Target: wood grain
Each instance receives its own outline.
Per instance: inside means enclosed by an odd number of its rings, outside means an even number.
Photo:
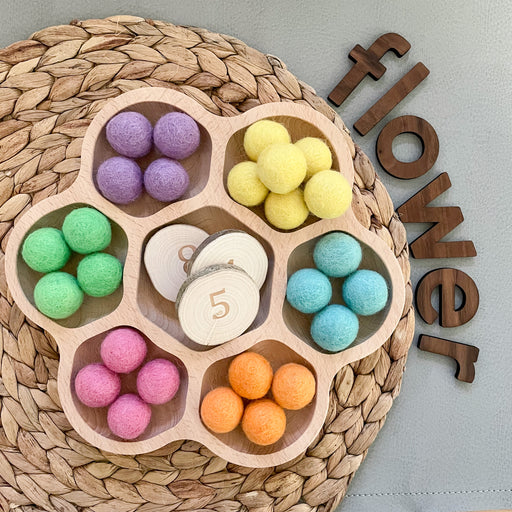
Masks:
[[[474,257],[478,254],[472,241],[441,241],[445,236],[463,222],[464,218],[461,209],[454,206],[431,207],[427,205],[451,187],[451,183],[447,173],[442,173],[397,209],[400,220],[404,223],[433,223],[434,225],[409,245],[413,256],[418,259],[441,258]]]
[[[246,271],[249,276],[253,279],[258,288],[262,287],[267,276],[268,266],[268,257],[262,244],[254,237],[244,231],[238,230],[224,230],[211,235],[201,243],[191,257],[188,267],[188,275],[192,275],[207,266],[221,263],[235,265]]]
[[[387,123],[380,133],[377,142],[377,156],[380,163],[386,172],[397,178],[404,179],[411,179],[419,177],[423,175],[431,169],[437,160],[439,152],[439,141],[436,133],[433,127],[425,120],[416,116],[408,115],[398,117],[393,119]],[[399,160],[394,156],[392,148],[393,141],[399,134],[411,133],[419,137],[422,145],[422,154],[418,159],[412,162],[404,162]]]
[[[154,287],[163,297],[170,301],[175,302],[180,288],[187,277],[190,260],[198,246],[208,237],[208,233],[198,227],[184,224],[176,224],[159,229],[148,241],[144,251],[144,265]]]
[[[328,97],[331,102],[337,106],[341,105],[351,93],[361,82],[365,76],[369,75],[375,80],[381,79],[387,68],[379,60],[389,51],[393,51],[398,58],[406,54],[411,46],[409,42],[399,34],[393,33],[388,33],[381,36],[372,44],[368,50],[364,50],[360,45],[356,45],[349,54],[349,58],[356,63],[331,92]]]
[[[79,434],[96,447],[118,454],[139,454],[155,450],[175,440],[190,439],[200,442],[226,460],[249,467],[266,467],[284,463],[303,452],[322,428],[329,405],[329,391],[333,377],[339,369],[376,351],[390,336],[401,317],[405,302],[405,288],[400,265],[386,242],[360,224],[351,209],[339,219],[311,220],[304,228],[288,233],[278,232],[267,223],[262,212],[249,210],[231,200],[226,189],[226,176],[232,166],[244,159],[242,140],[246,128],[258,119],[271,118],[285,123],[294,141],[306,135],[319,136],[327,141],[333,153],[333,168],[339,170],[351,184],[354,178],[351,150],[339,129],[321,114],[304,105],[289,103],[271,103],[254,108],[239,116],[222,118],[208,112],[194,100],[175,90],[154,87],[134,90],[109,101],[93,119],[83,142],[80,174],[71,188],[31,207],[17,222],[10,236],[6,254],[7,283],[18,306],[31,320],[54,335],[60,349],[59,396],[68,419]],[[269,257],[268,276],[260,291],[261,301],[257,316],[247,332],[234,340],[212,348],[198,345],[187,337],[180,325],[174,304],[156,292],[141,260],[145,245],[157,230],[175,223],[191,224],[212,233],[225,229],[242,229],[258,239]],[[156,346],[181,361],[188,374],[186,405],[178,422],[171,428],[155,425],[147,438],[126,442],[108,438],[87,413],[78,410],[71,382],[80,362],[76,355],[82,345],[119,325],[133,326],[143,332]],[[276,358],[282,345],[310,363],[317,373],[318,391],[307,421],[287,431],[280,445],[267,447],[243,446],[236,430],[230,438],[220,438],[207,430],[200,421],[198,414],[202,385],[207,371],[213,364],[242,352],[265,340],[275,340]],[[119,229],[119,236],[112,249],[125,252],[123,294],[118,304],[102,304],[101,308],[84,306],[70,325],[51,321],[35,308],[31,295],[35,283],[18,257],[20,245],[34,224],[62,218],[68,210],[85,203],[105,213]],[[307,263],[307,246],[322,234],[339,230],[349,232],[363,243],[369,265],[381,270],[388,280],[392,298],[384,313],[363,328],[353,346],[337,354],[325,354],[317,349],[306,328],[294,327],[303,321],[288,311],[283,311],[287,279],[292,267]],[[110,153],[103,138],[105,124],[114,114],[129,109],[150,112],[154,119],[169,111],[180,110],[194,116],[205,136],[196,162],[207,160],[209,166],[199,174],[184,200],[167,206],[145,199],[130,208],[118,207],[104,199],[96,188],[94,178],[97,167]]]
[[[429,70],[422,62],[416,64],[413,68],[396,83],[369,109],[354,123],[354,127],[361,135],[365,135],[381,120],[428,76]]]
[[[474,365],[478,358],[479,350],[477,347],[458,342],[430,336],[421,335],[418,342],[418,347],[422,350],[453,358],[457,364],[457,369],[455,375],[457,379],[469,383],[473,382],[475,375],[475,369]]]
[[[455,327],[463,325],[473,318],[479,308],[479,293],[476,284],[465,272],[451,268],[443,268],[434,270],[426,274],[420,281],[416,289],[416,300],[418,312],[426,323],[431,324],[439,317],[439,324],[444,327]],[[432,293],[438,287],[440,288],[439,299],[439,313],[432,305]],[[462,293],[463,297],[461,307],[455,308],[455,293],[457,287]]]
[[[176,302],[176,306],[180,325],[186,335],[193,341],[201,345],[212,346],[221,344],[236,338],[246,331],[255,319],[258,313],[260,300],[259,289],[254,281],[245,270],[234,265],[218,264],[205,267],[194,273],[185,281],[179,291]]]

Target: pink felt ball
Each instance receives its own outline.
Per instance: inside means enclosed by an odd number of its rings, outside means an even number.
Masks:
[[[101,363],[95,363],[86,366],[79,371],[75,379],[75,389],[78,399],[85,405],[91,407],[105,407],[111,404],[119,395],[121,388],[121,384],[120,377]]]
[[[161,117],[157,122],[155,126],[153,136],[156,147],[166,156],[170,158],[181,160],[193,154],[198,148],[200,141],[200,132],[197,124],[191,116],[180,112],[171,112]]]
[[[138,164],[132,159],[120,156],[107,159],[99,166],[96,177],[97,184],[100,191],[105,198],[116,204],[128,204],[134,201],[140,196],[143,186],[143,177],[142,172]]]
[[[134,394],[124,394],[117,399],[108,409],[107,420],[110,429],[114,434],[123,439],[131,440],[136,438],[145,431],[151,419],[151,407]]]
[[[173,398],[177,392],[180,385],[180,376],[177,367],[170,361],[163,359],[156,359],[147,363],[139,372],[137,378],[137,389],[140,396],[145,402],[153,404],[162,404],[167,402]]]
[[[139,158],[148,154],[152,147],[152,125],[146,117],[137,112],[123,112],[113,117],[107,124],[106,129],[106,137],[113,149],[123,156],[134,158]]]
[[[144,185],[148,194],[152,197],[163,202],[170,202],[179,199],[186,191],[189,185],[189,177],[187,172],[179,162],[166,158],[160,158],[152,162],[147,168],[144,174]]]
[[[101,345],[100,352],[102,360],[107,367],[114,372],[126,374],[131,372],[141,365],[147,353],[147,348],[146,343],[142,335],[134,329],[127,327],[122,327],[113,330],[106,336]]]

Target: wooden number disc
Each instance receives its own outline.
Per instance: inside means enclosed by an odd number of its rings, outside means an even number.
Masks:
[[[244,231],[236,230],[225,230],[211,235],[205,239],[192,256],[187,274],[192,275],[205,267],[217,264],[228,264],[237,266],[246,271],[249,276],[253,279],[259,289],[263,284],[266,278],[268,267],[268,258],[264,248],[258,240]]]
[[[185,281],[180,289],[176,302],[176,306],[180,323],[183,330],[190,339],[202,345],[217,345],[233,339],[242,334],[253,322],[258,312],[260,297],[258,288],[250,276],[242,269],[232,265],[220,264],[207,267],[190,277]]]
[[[183,224],[174,224],[161,229],[151,237],[146,246],[144,257],[145,266],[153,285],[160,294],[167,299],[174,302],[181,286],[187,277],[187,269],[191,256],[199,245],[208,237],[208,233],[195,226]]]

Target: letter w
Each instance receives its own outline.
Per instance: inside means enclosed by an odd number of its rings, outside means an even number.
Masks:
[[[413,256],[418,259],[435,258],[475,257],[477,253],[472,241],[439,241],[456,227],[463,222],[464,218],[461,209],[455,206],[441,207],[427,207],[428,204],[452,186],[447,173],[442,173],[396,210],[402,222],[407,223],[434,223],[434,225],[409,245]]]

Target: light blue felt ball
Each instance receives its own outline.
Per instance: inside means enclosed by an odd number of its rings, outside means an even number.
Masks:
[[[345,233],[339,232],[333,232],[322,237],[316,244],[313,255],[315,263],[318,269],[328,276],[333,277],[344,277],[357,270],[362,258],[362,251],[359,242],[353,237]]]
[[[342,293],[345,304],[357,315],[368,316],[372,315],[382,310],[386,305],[388,298],[388,287],[385,279],[377,272],[370,270],[358,270],[346,278],[343,284]]]
[[[308,268],[297,270],[289,279],[287,287],[286,297],[291,306],[303,313],[315,313],[325,307],[330,301],[332,294],[332,289],[330,281],[323,273],[316,269]]]
[[[322,348],[330,352],[338,352],[348,347],[355,339],[358,333],[359,327],[359,322],[357,317],[351,310],[346,307],[341,305],[334,304],[326,307],[314,316],[311,326],[311,335],[316,344]]]

